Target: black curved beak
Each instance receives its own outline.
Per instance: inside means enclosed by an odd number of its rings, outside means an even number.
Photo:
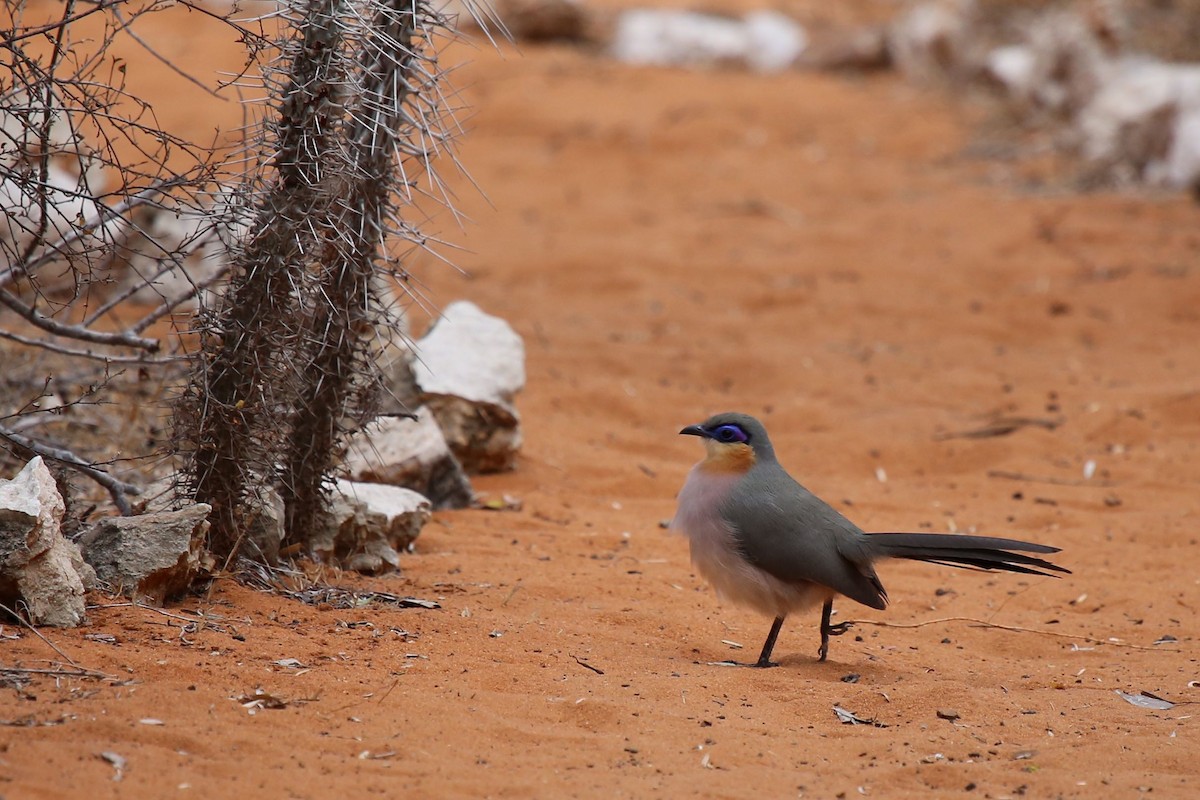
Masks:
[[[690,425],[679,431],[679,435],[692,435],[707,438],[711,438],[709,432],[699,425]]]

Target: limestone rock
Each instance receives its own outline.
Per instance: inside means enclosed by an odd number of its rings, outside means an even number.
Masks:
[[[84,591],[94,581],[94,573],[81,559],[78,547],[61,536],[64,503],[51,474],[40,457],[36,457],[12,480],[0,480],[0,599],[12,609],[18,601],[25,603],[32,624],[70,627],[83,623],[85,616]]]
[[[511,405],[478,403],[451,395],[429,395],[426,399],[453,453],[468,473],[488,473],[513,469],[522,441],[522,435],[516,410]]]
[[[393,314],[391,318],[397,322],[391,325],[395,334],[382,345],[376,358],[385,391],[383,402],[383,410],[389,413],[401,413],[411,411],[420,405],[420,393],[413,371],[414,356],[411,344],[407,337],[405,317]],[[405,329],[399,329],[401,324],[405,325]]]
[[[474,493],[462,466],[452,452],[431,410],[424,406],[416,411],[417,420],[400,417],[385,417],[374,423],[352,440],[345,463],[354,480],[410,488],[428,498],[436,509],[469,507],[474,499]]]
[[[471,302],[459,301],[446,307],[440,320],[416,346],[420,357],[412,366],[424,400],[435,416],[452,451],[468,472],[494,472],[512,468],[521,443],[520,421],[514,405],[515,394],[525,385],[524,341],[504,320],[485,313]]]
[[[1195,157],[1196,144],[1190,139],[1196,128],[1193,115],[1200,114],[1200,65],[1168,63],[1132,58],[1111,63],[1104,75],[1104,79],[1096,94],[1080,113],[1076,125],[1084,158],[1096,169],[1119,181],[1141,180],[1156,184],[1187,188],[1200,179],[1200,166]]]
[[[106,518],[90,527],[81,538],[85,560],[95,568],[97,577],[117,591],[135,600],[161,606],[164,602],[181,594],[192,584],[203,566],[205,539],[209,524],[207,518],[211,508],[205,504],[193,504],[181,510],[148,513],[138,516]]]
[[[418,493],[399,487],[341,480],[331,498],[329,524],[324,534],[315,538],[311,543],[314,554],[325,561],[336,563],[345,568],[369,574],[399,568],[400,552],[409,548],[431,515],[431,503]]]
[[[609,50],[617,60],[631,64],[701,68],[723,66],[744,66],[763,73],[777,72],[791,67],[804,50],[808,40],[805,30],[792,19],[780,13],[764,10],[751,12],[742,18],[672,9],[643,8],[626,10],[618,17]]]
[[[338,480],[337,489],[344,497],[355,500],[364,506],[368,525],[379,530],[392,546],[401,551],[409,549],[430,517],[432,508],[428,499],[413,490],[388,485]]]
[[[969,70],[972,59],[972,16],[974,6],[971,0],[930,0],[910,7],[893,21],[888,32],[888,47],[891,60],[904,75],[918,81],[932,81],[948,78],[961,77]]]

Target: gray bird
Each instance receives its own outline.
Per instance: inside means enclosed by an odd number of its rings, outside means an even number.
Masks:
[[[722,413],[679,432],[703,438],[708,456],[693,467],[678,497],[678,508],[670,526],[688,536],[693,564],[723,598],[775,617],[755,667],[777,666],[769,659],[786,615],[822,604],[820,661],[827,659],[829,636],[846,633],[847,623],[830,626],[833,597],[843,595],[874,609],[885,609],[888,596],[873,567],[882,558],[903,558],[952,566],[1052,576],[1051,572],[1070,573],[1067,569],[1025,553],[1055,553],[1060,548],[1004,538],[932,533],[866,533],[794,480],[780,465],[762,422],[744,413]]]

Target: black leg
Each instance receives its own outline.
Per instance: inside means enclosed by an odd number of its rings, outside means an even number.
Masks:
[[[777,662],[771,662],[770,657],[785,618],[780,616],[775,619],[764,644],[758,660],[753,666],[757,668],[765,668],[778,666]]]
[[[833,601],[830,597],[823,605],[820,630],[821,636],[821,643],[819,651],[819,661],[825,661],[828,651],[829,637],[844,634],[851,628],[851,622],[843,622],[836,625],[830,625]]]

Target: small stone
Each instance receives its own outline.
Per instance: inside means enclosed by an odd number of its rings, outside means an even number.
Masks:
[[[417,492],[404,488],[386,485],[338,480],[337,489],[344,497],[358,501],[365,507],[369,522],[377,525],[380,532],[396,550],[408,550],[431,515],[431,502]]]
[[[486,313],[470,302],[458,301],[447,306],[436,324],[416,345],[417,358],[413,363],[413,371],[423,399],[434,415],[452,452],[469,473],[505,471],[513,467],[522,439],[514,398],[526,383],[524,341],[504,320]]]
[[[84,592],[95,576],[90,567],[84,563],[77,546],[62,536],[61,527],[65,506],[54,479],[40,457],[34,457],[13,480],[0,480],[0,600],[14,608],[19,600],[27,608],[30,620],[36,625],[71,627],[81,624],[85,618]]]
[[[332,495],[326,528],[310,542],[312,551],[318,558],[364,574],[374,574],[400,568],[400,552],[408,549],[432,514],[430,502],[418,493],[399,487],[341,480],[337,482],[336,490]]]
[[[474,502],[474,492],[461,464],[452,452],[432,411],[427,407],[417,408],[415,420],[400,416],[385,417],[373,423],[352,439],[345,465],[355,481],[384,484],[411,489],[429,499],[435,509],[467,508]]]
[[[178,511],[154,512],[138,516],[105,518],[86,530],[80,538],[85,560],[95,568],[97,577],[116,591],[137,601],[158,606],[186,592],[205,565],[205,540],[209,525],[207,518],[211,508],[205,504],[193,504]]]
[[[959,720],[960,716],[956,710],[950,709],[940,709],[936,711],[936,716],[939,718],[951,721]]]

